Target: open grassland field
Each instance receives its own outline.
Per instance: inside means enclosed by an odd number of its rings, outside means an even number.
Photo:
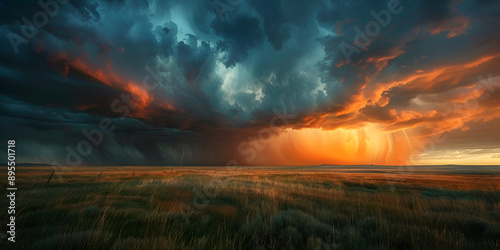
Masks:
[[[402,174],[396,168],[367,166],[347,168],[331,167],[259,168],[227,169],[223,167],[188,168],[146,167],[117,167],[71,168],[70,171],[55,173],[48,183],[52,167],[18,167],[16,175],[17,197],[17,234],[15,246],[19,249],[292,249],[500,249],[500,178],[495,169],[464,167],[416,167],[412,173]],[[12,249],[12,244],[5,239],[8,207],[5,188],[2,188],[1,210],[2,236],[1,249]],[[4,170],[1,183],[6,188],[6,174]]]

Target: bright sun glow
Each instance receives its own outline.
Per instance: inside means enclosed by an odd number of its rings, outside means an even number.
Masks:
[[[287,130],[271,140],[265,152],[260,153],[256,160],[257,164],[272,161],[272,164],[279,165],[305,165],[328,164],[388,164],[392,165],[407,164],[406,161],[412,151],[412,143],[405,131],[391,132],[385,132],[377,124],[368,124],[363,127],[355,129],[341,129],[331,130],[315,129]]]

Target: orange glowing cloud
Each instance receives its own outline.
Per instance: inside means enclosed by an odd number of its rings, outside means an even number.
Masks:
[[[430,91],[441,83],[445,82],[448,84],[456,84],[462,82],[463,78],[471,73],[470,71],[496,58],[500,57],[500,55],[494,55],[490,56],[486,56],[472,61],[454,65],[447,66],[443,66],[428,71],[418,70],[411,74],[393,82],[372,84],[363,89],[363,93],[364,98],[358,98],[358,100],[366,103],[359,103],[355,106],[377,105],[382,107],[388,104],[388,99],[384,98],[383,93],[397,87],[403,86],[407,89],[410,89],[416,91]]]
[[[366,124],[365,126],[355,129],[345,129],[341,128],[333,130],[313,129],[289,129],[277,136],[257,143],[267,144],[266,150],[259,153],[254,161],[248,163],[252,164],[261,165],[267,164],[274,165],[305,165],[334,164],[345,165],[350,164],[359,165],[366,164],[407,165],[406,161],[413,149],[412,143],[409,136],[406,131],[390,132],[384,132],[382,126],[375,124]]]
[[[113,70],[111,62],[107,62],[105,68],[93,67],[85,61],[89,58],[84,55],[80,57],[75,56],[71,56],[66,53],[61,53],[50,56],[50,60],[54,63],[64,63],[64,69],[62,73],[64,76],[68,76],[70,68],[77,70],[93,78],[102,83],[112,87],[122,89],[132,94],[132,100],[134,100],[139,109],[143,109],[152,103],[154,99],[145,88],[133,81],[125,79]],[[173,109],[173,105],[168,104],[169,109]]]
[[[65,69],[63,73],[64,76],[67,76],[69,72],[69,68],[75,69],[90,76],[103,83],[110,86],[115,86],[121,82],[121,79],[113,72],[108,68],[109,72],[104,72],[99,68],[93,68],[88,65],[84,60],[84,58],[74,57],[76,56],[71,56],[66,53],[60,53],[51,56],[50,60],[53,62],[60,62],[64,63]]]
[[[336,164],[399,164],[410,159],[410,155],[421,153],[425,148],[425,143],[438,135],[453,131],[465,131],[469,129],[468,122],[485,121],[500,117],[500,107],[487,108],[482,105],[491,105],[495,98],[479,105],[478,100],[488,91],[478,83],[469,83],[471,78],[479,76],[485,70],[489,70],[500,55],[485,56],[461,63],[440,66],[429,70],[419,70],[389,82],[373,82],[368,76],[357,94],[352,95],[347,101],[320,112],[305,114],[297,124],[291,126],[287,131],[271,139],[265,153],[260,153],[253,164],[295,165]],[[409,101],[409,106],[389,106],[391,93],[397,86],[401,90],[417,93],[416,97]]]
[[[378,70],[377,74],[378,73],[387,67],[390,60],[394,59],[406,52],[403,49],[403,45],[401,45],[401,46],[393,48],[388,54],[378,57],[372,57],[368,58],[363,62],[369,63],[373,63],[377,69]]]
[[[470,22],[468,18],[463,16],[457,16],[448,21],[443,22],[436,26],[430,29],[430,33],[433,35],[438,34],[442,32],[448,32],[447,37],[448,38],[453,38],[466,33],[467,31],[471,26],[470,27]]]
[[[136,101],[137,99],[139,100],[138,102],[139,106],[144,107],[151,103],[152,102],[154,98],[151,96],[149,94],[146,90],[146,89],[140,86],[133,82],[129,82],[126,88],[129,92],[135,95],[136,98],[137,96]]]

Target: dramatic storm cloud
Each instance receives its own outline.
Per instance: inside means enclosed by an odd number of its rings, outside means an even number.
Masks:
[[[71,165],[213,165],[240,164],[244,165],[371,164],[445,163],[500,164],[500,118],[500,76],[497,69],[500,64],[500,24],[498,20],[500,5],[495,1],[395,1],[338,1],[334,0],[284,1],[273,0],[113,1],[7,1],[0,4],[3,13],[0,19],[0,56],[2,140],[16,139],[19,162]]]

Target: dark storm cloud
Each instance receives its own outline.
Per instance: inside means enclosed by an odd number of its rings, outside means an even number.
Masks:
[[[197,43],[198,41],[196,37],[192,35],[189,35],[189,40],[185,42],[181,40],[177,45],[177,58],[181,67],[183,68],[184,72],[184,76],[188,83],[195,81],[199,76],[203,66],[206,64],[212,54],[210,46],[206,41],[202,41],[200,46],[198,47]]]
[[[262,18],[263,22],[264,30],[267,36],[268,40],[273,46],[276,50],[280,50],[285,42],[289,39],[291,34],[290,27],[286,22],[285,18],[285,14],[281,6],[281,2],[277,1],[266,1],[263,0],[259,1],[252,1],[251,3],[255,8],[258,12]]]
[[[239,158],[234,145],[269,125],[274,109],[298,116],[290,126],[295,128],[312,127],[336,128],[366,122],[374,122],[399,127],[444,121],[443,117],[429,115],[430,106],[415,108],[412,100],[419,98],[441,108],[439,98],[427,95],[438,92],[451,99],[466,94],[467,86],[474,86],[477,76],[495,73],[495,59],[500,53],[498,45],[500,26],[496,20],[499,7],[495,1],[344,1],[324,0],[302,1],[244,1],[226,10],[222,20],[211,1],[74,1],[59,6],[58,13],[27,42],[18,45],[19,52],[15,53],[8,35],[14,33],[23,38],[23,16],[32,21],[33,15],[44,10],[34,1],[8,1],[1,3],[3,15],[0,19],[0,61],[2,110],[0,114],[12,132],[2,131],[2,138],[13,134],[28,145],[43,151],[44,157],[32,153],[25,161],[50,163],[50,159],[64,159],[66,145],[75,146],[82,138],[81,130],[95,128],[103,118],[112,118],[117,129],[108,135],[105,142],[83,161],[87,164],[176,164],[184,147],[188,152],[185,164],[224,164],[232,157]],[[379,32],[369,39],[366,46],[350,54],[348,61],[342,45],[355,46],[356,38],[374,21],[379,22]],[[118,107],[126,105],[124,95],[130,97],[133,104],[127,118],[118,118],[124,113],[113,111],[112,103],[119,99]],[[383,25],[378,18],[390,9],[388,3],[402,9]],[[481,105],[493,110],[498,104],[488,98]],[[154,88],[144,90],[144,81],[157,84]],[[416,109],[421,115],[404,113],[405,109]],[[471,62],[481,66],[467,68]],[[487,55],[495,58],[481,61]],[[488,119],[482,112],[481,119]],[[411,78],[420,74],[422,78]]]
[[[222,21],[215,20],[213,26],[215,34],[223,38],[223,41],[218,42],[217,47],[222,53],[227,53],[222,60],[227,67],[233,67],[237,63],[241,62],[248,57],[249,50],[262,44],[264,36],[260,26],[260,21],[258,18],[245,14],[238,14],[236,17]]]
[[[433,23],[440,22],[447,19],[452,12],[451,8],[452,0],[436,1],[428,0],[424,0],[420,2],[418,9],[421,14],[421,19],[425,22]]]

